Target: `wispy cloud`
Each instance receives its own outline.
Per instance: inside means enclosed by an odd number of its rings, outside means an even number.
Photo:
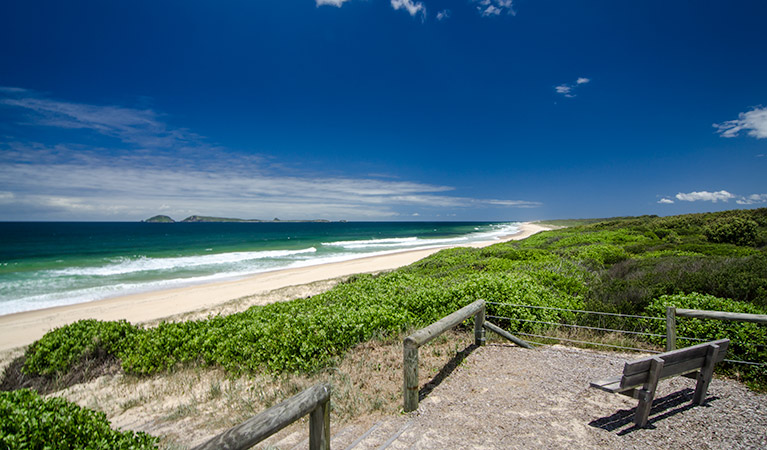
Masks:
[[[438,21],[442,21],[447,19],[450,18],[451,12],[451,11],[447,9],[443,9],[445,10],[439,11],[436,15],[436,17]]]
[[[422,18],[425,18],[426,10],[425,6],[420,2],[415,2],[412,0],[391,0],[391,5],[395,10],[404,9],[412,16],[417,16],[415,15],[421,14]]]
[[[745,205],[760,204],[767,203],[767,194],[753,194],[748,196],[747,196],[737,200],[736,203],[741,205]]]
[[[236,215],[252,218],[300,218],[313,217],[324,218],[373,219],[399,216],[403,208],[456,209],[486,207],[530,208],[540,206],[537,202],[517,200],[478,199],[449,195],[453,187],[411,182],[350,177],[290,176],[265,173],[249,161],[228,154],[229,168],[220,167],[215,171],[194,168],[195,163],[181,160],[171,164],[154,165],[152,161],[134,161],[130,164],[107,156],[90,154],[87,165],[64,157],[51,159],[49,154],[42,165],[12,161],[4,152],[0,161],[0,184],[9,189],[0,196],[0,203],[78,215],[87,212],[104,217],[117,216],[134,219],[153,214],[161,209],[181,215],[188,214]]]
[[[767,107],[756,107],[750,111],[744,113],[740,113],[738,119],[727,121],[720,124],[713,124],[722,137],[729,138],[738,136],[741,131],[747,131],[747,134],[758,139],[767,138]]]
[[[109,105],[92,105],[52,99],[30,90],[6,87],[1,90],[5,97],[0,99],[0,105],[25,111],[24,120],[27,125],[40,125],[68,129],[84,129],[119,139],[124,142],[152,148],[162,147],[166,148],[192,144],[200,142],[200,137],[183,129],[170,127],[162,121],[159,114],[149,109],[138,109]]]
[[[333,6],[340,7],[346,2],[351,0],[316,0],[316,6],[329,5]]]
[[[264,218],[340,218],[370,220],[408,216],[418,207],[422,215],[447,214],[461,209],[484,208],[527,208],[541,206],[535,201],[473,198],[460,195],[450,186],[371,176],[343,175],[331,176],[294,170],[269,156],[249,154],[207,144],[205,138],[188,131],[169,126],[158,112],[115,106],[102,106],[54,100],[27,90],[3,88],[0,92],[0,106],[11,108],[16,122],[35,129],[76,130],[74,142],[47,144],[12,136],[0,145],[0,220],[34,219],[39,220],[135,220],[161,211],[180,216],[195,214]],[[123,146],[99,147],[83,136],[92,132],[122,140]]]
[[[572,98],[576,96],[573,91],[579,86],[583,84],[589,83],[591,80],[585,77],[580,77],[573,83],[566,83],[559,85],[554,88],[557,93],[563,95],[568,98]]]
[[[502,14],[512,15],[516,15],[516,12],[513,8],[513,0],[472,0],[472,2],[476,4],[476,8],[482,17],[498,16]]]
[[[666,198],[662,198],[656,203],[663,204],[673,204],[675,203],[672,199]]]

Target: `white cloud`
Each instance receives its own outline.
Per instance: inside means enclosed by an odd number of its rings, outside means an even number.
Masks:
[[[521,200],[469,198],[450,194],[454,187],[389,178],[379,179],[369,176],[326,176],[316,173],[298,172],[272,158],[236,152],[207,144],[203,138],[186,130],[174,128],[164,123],[159,113],[116,106],[100,106],[47,99],[29,90],[6,90],[0,98],[0,104],[21,110],[20,116],[32,117],[28,127],[56,127],[62,129],[83,129],[120,139],[129,145],[104,147],[76,143],[49,145],[6,138],[0,144],[0,220],[22,219],[51,220],[135,220],[161,211],[167,214],[198,214],[263,218],[319,218],[376,219],[400,216],[403,210],[417,206],[422,210],[481,208],[526,208],[542,206],[536,202]],[[82,142],[91,142],[89,136]]]
[[[498,16],[504,13],[508,15],[517,15],[513,8],[513,0],[471,0],[477,5],[476,8],[482,17]]]
[[[450,10],[446,9],[445,10],[439,11],[436,15],[437,20],[441,21],[450,18],[451,12]]]
[[[564,83],[554,87],[555,91],[559,94],[561,94],[568,98],[572,98],[576,96],[574,92],[573,92],[575,88],[583,84],[589,83],[591,80],[585,77],[578,77],[574,83]]]
[[[570,95],[571,90],[572,92],[572,87],[568,85],[563,84],[563,85],[556,86],[555,89],[557,93],[565,95],[567,97],[572,97],[572,95]]]
[[[346,2],[351,0],[316,0],[316,6],[318,7],[324,5],[329,5],[333,6],[340,7]]]
[[[538,202],[531,201],[513,200],[485,200],[480,201],[489,205],[504,206],[522,208],[533,208],[542,206],[542,203]]]
[[[720,124],[713,124],[722,137],[729,138],[738,136],[741,131],[747,131],[747,134],[758,139],[767,138],[767,107],[757,107],[745,113],[740,113],[738,119],[727,121]]]
[[[87,129],[103,135],[117,138],[125,142],[151,148],[167,148],[199,143],[200,137],[183,129],[170,127],[160,119],[160,115],[149,109],[144,110],[117,106],[84,104],[48,99],[32,91],[17,88],[10,90],[6,88],[2,92],[7,94],[7,98],[0,98],[0,104],[25,111],[29,114],[33,125],[40,125],[68,129]]]
[[[767,194],[753,194],[746,197],[742,197],[742,198],[737,200],[736,203],[742,205],[749,205],[756,204],[767,203]]]
[[[663,198],[659,200],[658,203],[663,204],[674,204],[674,201],[668,198]]]
[[[736,196],[722,189],[721,191],[713,192],[704,191],[687,193],[679,193],[675,196],[677,200],[690,202],[699,201],[710,201],[715,203],[719,201],[726,202],[731,199],[736,198]]]
[[[391,6],[396,10],[404,8],[412,17],[420,13],[425,17],[426,11],[425,6],[420,2],[415,2],[412,0],[391,0]]]
[[[146,160],[94,153],[74,159],[66,155],[66,149],[57,148],[56,154],[31,146],[23,152],[16,151],[0,152],[0,183],[5,189],[0,195],[0,201],[4,206],[0,219],[8,219],[10,209],[53,212],[81,220],[107,218],[134,220],[162,212],[173,215],[194,214],[231,216],[234,210],[239,217],[269,219],[276,216],[285,219],[317,218],[362,220],[398,216],[403,208],[456,209],[498,207],[528,208],[540,206],[540,203],[521,200],[478,199],[451,195],[452,187],[407,181],[350,177],[324,177],[317,175],[281,175],[264,167],[260,162],[238,154],[220,154],[218,159],[227,162],[212,168],[206,163],[167,156],[158,160],[148,154]],[[19,154],[25,155],[23,160],[16,159]]]

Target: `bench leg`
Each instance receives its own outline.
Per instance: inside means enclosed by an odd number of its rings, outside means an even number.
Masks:
[[[696,387],[693,399],[693,403],[697,405],[702,405],[705,399],[708,387],[713,376],[714,365],[719,351],[719,345],[713,345],[708,348],[705,365],[698,373]]]
[[[650,370],[647,382],[644,384],[643,388],[637,391],[639,403],[635,413],[635,422],[636,426],[642,428],[647,425],[652,404],[657,386],[664,363],[662,359],[656,357],[651,360]]]

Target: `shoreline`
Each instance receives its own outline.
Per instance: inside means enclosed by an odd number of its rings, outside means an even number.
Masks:
[[[236,300],[292,286],[303,285],[359,274],[391,270],[408,265],[446,248],[460,247],[460,245],[417,250],[410,250],[379,256],[373,256],[345,261],[259,273],[240,279],[135,294],[75,304],[9,314],[0,316],[0,353],[28,345],[39,339],[48,331],[82,319],[117,320],[125,319],[134,324],[155,321],[174,316],[201,311],[215,314],[215,309]],[[466,245],[472,247],[482,247],[510,240],[520,240],[550,228],[529,222],[523,222],[517,233],[496,240]]]

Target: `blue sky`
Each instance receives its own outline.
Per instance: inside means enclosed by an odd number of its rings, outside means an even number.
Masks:
[[[389,0],[73,1],[11,0],[0,3],[0,220],[138,220],[160,213],[179,219],[194,214],[250,218],[380,220],[515,220],[681,213],[767,206],[767,1],[719,1]]]

